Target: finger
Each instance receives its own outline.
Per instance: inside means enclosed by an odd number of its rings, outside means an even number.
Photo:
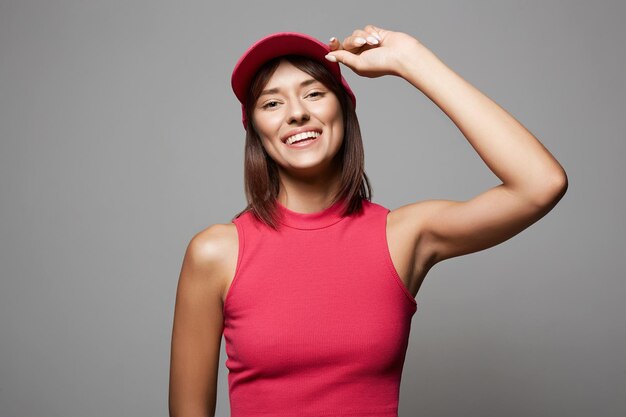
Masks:
[[[380,33],[379,34],[380,29],[370,24],[370,25],[365,26],[364,30],[369,34],[372,36],[374,36],[378,41],[382,41],[382,37]]]
[[[367,32],[366,31],[357,29],[353,32],[351,36],[346,37],[341,44],[343,49],[351,51],[355,51],[365,46],[376,45],[380,42],[378,40]]]
[[[334,36],[330,38],[329,42],[328,46],[329,45],[331,51],[335,50],[342,49],[342,45],[341,44],[336,37],[335,38]]]
[[[354,41],[363,42],[363,38],[366,42],[361,45],[369,44],[367,45],[378,45],[379,41],[370,31],[358,29],[352,33],[352,37]]]
[[[388,35],[392,33],[392,31],[379,27],[381,26],[372,25],[368,25],[365,27],[367,31],[368,30],[370,29],[377,33],[381,37],[380,41],[382,42]]]
[[[337,50],[329,53],[326,57],[327,60],[330,55],[332,62],[339,62],[347,66],[353,70],[355,70],[358,68],[359,60],[359,56],[346,50]]]
[[[347,36],[344,40],[340,42],[340,49],[344,50],[353,51],[353,52],[358,50],[366,43],[366,39],[362,37],[358,36]]]

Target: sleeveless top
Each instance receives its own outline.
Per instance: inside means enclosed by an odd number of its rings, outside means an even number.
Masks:
[[[417,309],[416,301],[401,280],[392,262],[386,239],[386,219],[389,209],[363,198],[363,212],[341,217],[343,199],[316,213],[301,213],[290,210],[277,201],[281,217],[280,229],[276,231],[262,223],[249,211],[234,219],[239,239],[239,251],[235,275],[224,302],[224,335],[227,358],[229,396],[231,417],[397,417],[400,384],[412,318]]]

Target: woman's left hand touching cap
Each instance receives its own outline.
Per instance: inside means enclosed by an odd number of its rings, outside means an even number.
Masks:
[[[334,62],[339,62],[348,67],[358,75],[373,78],[385,75],[394,75],[399,76],[399,69],[405,56],[409,56],[418,48],[422,46],[418,40],[408,34],[400,32],[395,32],[371,25],[367,25],[362,29],[357,29],[341,42],[334,37],[329,42],[330,51],[326,58]]]

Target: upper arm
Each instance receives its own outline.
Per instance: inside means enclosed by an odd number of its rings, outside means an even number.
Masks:
[[[220,225],[214,225],[195,235],[188,244],[179,277],[175,306],[171,346],[169,401],[170,416],[212,416],[215,411],[220,348],[223,329],[222,294],[224,281],[221,270],[222,246],[220,239]]]
[[[426,253],[425,257],[431,260],[431,266],[443,260],[483,250],[503,242],[519,233],[537,221],[550,211],[559,200],[563,193],[554,193],[552,198],[539,203],[530,200],[523,195],[514,192],[504,185],[500,184],[466,201],[438,200],[428,200],[416,204],[414,209],[416,216],[420,216],[419,227],[423,249]]]

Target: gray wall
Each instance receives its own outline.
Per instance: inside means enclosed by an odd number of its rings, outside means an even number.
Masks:
[[[0,415],[4,417],[166,416],[170,343],[176,285],[186,244],[194,234],[213,223],[227,223],[243,206],[243,132],[238,104],[230,88],[230,72],[239,55],[258,37],[279,30],[303,31],[325,41],[331,36],[344,37],[369,23],[415,35],[459,74],[513,114],[557,157],[569,175],[569,192],[552,212],[517,236],[494,248],[446,261],[432,269],[418,295],[400,398],[400,416],[622,416],[626,414],[626,296],[624,135],[626,7],[624,2],[507,1],[373,2],[257,2],[247,7],[233,1],[218,5],[207,1],[0,1]],[[344,67],[343,72],[355,91],[367,154],[366,167],[374,188],[374,201],[393,209],[414,201],[439,198],[465,200],[499,183],[450,120],[427,97],[399,78],[374,79],[361,78]],[[217,416],[229,415],[225,347],[222,343]]]

